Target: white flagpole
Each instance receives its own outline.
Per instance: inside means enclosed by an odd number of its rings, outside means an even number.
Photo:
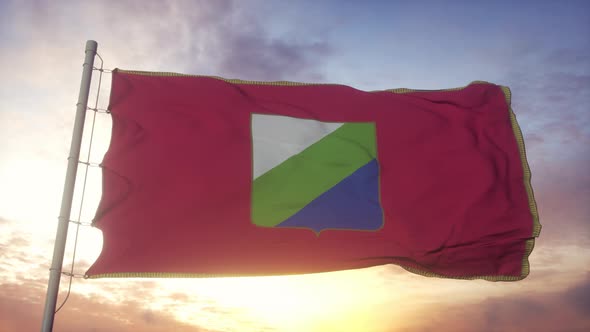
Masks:
[[[68,162],[60,212],[52,261],[44,311],[41,332],[52,332],[54,319],[63,261],[67,237],[68,226],[70,221],[70,216],[80,152],[86,112],[95,57],[97,49],[97,42],[89,39],[86,43],[85,56],[77,106]]]

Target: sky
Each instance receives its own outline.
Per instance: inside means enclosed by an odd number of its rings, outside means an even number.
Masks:
[[[435,331],[590,331],[590,98],[590,2],[586,1],[225,1],[31,1],[4,0],[0,2],[0,242],[0,332],[39,330],[63,187],[86,40],[96,40],[105,68],[179,72],[254,80],[280,80],[340,83],[364,90],[399,88],[434,89],[460,87],[478,79],[511,87],[513,107],[523,132],[543,231],[530,258],[531,274],[519,282],[460,281],[417,276],[393,265],[356,270],[298,276],[212,279],[73,279],[69,300],[56,316],[55,331]],[[68,270],[75,260],[75,273],[82,274],[100,253],[101,232],[89,227],[80,227],[75,258],[73,252],[76,227],[71,225],[64,264]],[[90,167],[81,213],[80,206],[84,169],[80,166],[72,218],[89,223],[100,197],[100,169]],[[97,114],[92,150],[88,153],[92,114],[88,115],[81,159],[99,163],[108,145],[110,130],[109,115]],[[95,73],[91,100],[106,108],[110,79],[105,73],[99,90]],[[62,278],[58,305],[65,298],[69,278]]]

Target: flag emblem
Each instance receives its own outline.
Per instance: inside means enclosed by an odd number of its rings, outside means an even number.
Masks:
[[[318,234],[324,229],[377,231],[383,226],[383,213],[379,197],[379,165],[377,155],[375,122],[363,122],[335,123],[273,115],[252,114],[251,124],[253,161],[251,217],[254,224],[263,227],[306,228]]]

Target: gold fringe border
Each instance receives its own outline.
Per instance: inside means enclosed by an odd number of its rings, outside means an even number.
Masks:
[[[296,275],[295,273],[291,274],[221,274],[190,273],[177,273],[155,272],[121,272],[119,273],[107,273],[92,275],[85,275],[84,278],[87,279],[112,278],[236,278],[238,277],[243,278],[250,277],[277,276]]]
[[[277,86],[297,86],[320,85],[335,85],[337,84],[325,83],[305,83],[286,81],[257,81],[234,79],[229,79],[217,76],[201,75],[193,75],[170,72],[153,72],[130,70],[125,70],[117,68],[112,71],[117,72],[128,74],[147,76],[168,77],[190,77],[211,78],[224,81],[229,83],[236,84],[266,85]]]
[[[187,77],[212,78],[234,84],[268,85],[273,86],[335,86],[333,85],[342,86],[342,84],[328,83],[310,83],[287,81],[258,81],[235,79],[229,79],[217,76],[201,75],[184,74],[172,72],[153,72],[133,70],[127,70],[115,68],[112,73],[120,72],[120,73],[146,76],[167,77]],[[433,90],[421,90],[405,88],[400,88],[381,90],[369,91],[372,92],[381,92],[385,91],[399,94],[415,92],[449,91],[454,91],[461,90],[473,84],[492,84],[485,81],[474,81],[465,86],[447,89]]]

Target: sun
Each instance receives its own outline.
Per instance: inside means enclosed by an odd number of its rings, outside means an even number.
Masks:
[[[174,309],[173,314],[179,321],[200,326],[205,320],[208,326],[222,330],[260,331],[264,327],[281,331],[380,331],[381,318],[376,317],[385,313],[373,310],[384,302],[392,300],[397,295],[381,291],[382,288],[370,286],[379,284],[382,277],[372,269],[290,276],[197,279],[164,280],[160,289],[163,298],[168,295],[180,292],[187,295],[184,301],[153,303],[154,309],[161,310],[165,308]],[[227,325],[231,322],[240,322],[239,326]]]

